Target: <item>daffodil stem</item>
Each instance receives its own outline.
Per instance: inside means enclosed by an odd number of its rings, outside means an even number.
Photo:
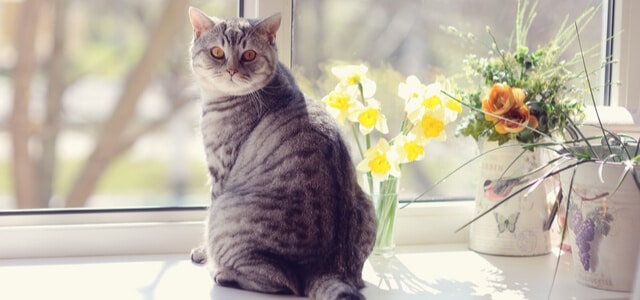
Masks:
[[[380,254],[385,255],[385,252],[392,251],[395,246],[394,239],[394,231],[398,200],[398,189],[399,179],[392,176],[386,180],[379,183],[378,192],[371,194],[375,206],[377,225],[375,248]]]
[[[361,98],[363,104],[365,104],[365,99],[364,94],[363,87],[361,82],[358,82],[357,87],[358,85],[358,90],[360,94]]]
[[[366,134],[365,137],[366,148],[367,150],[371,148],[371,139],[370,134]]]
[[[352,125],[353,134],[362,160],[363,158],[364,160],[364,151],[362,147],[361,143],[358,137],[358,133],[357,130],[356,125],[354,122]]]
[[[367,172],[366,177],[367,177],[367,181],[369,189],[369,194],[372,195],[374,194],[375,190],[373,178],[372,172]]]
[[[408,124],[407,123],[407,115],[406,112],[402,122],[400,130],[401,133],[406,134],[405,130]]]

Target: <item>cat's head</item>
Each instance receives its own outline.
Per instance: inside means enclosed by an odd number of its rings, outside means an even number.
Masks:
[[[194,32],[194,37],[191,49],[191,60],[192,68],[196,78],[203,89],[211,91],[221,95],[230,96],[244,95],[263,88],[272,78],[278,63],[278,56],[275,41],[276,33],[280,26],[281,18],[280,13],[261,20],[238,18],[221,19],[208,16],[198,9],[191,7],[188,12]]]

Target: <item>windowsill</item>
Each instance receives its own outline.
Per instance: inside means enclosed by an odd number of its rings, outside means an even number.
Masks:
[[[188,253],[163,255],[117,256],[0,260],[0,299],[243,299],[298,299],[292,297],[265,295],[215,286],[206,268],[196,266],[189,263]],[[372,259],[367,262],[363,275],[367,285],[362,292],[369,299],[545,299],[549,290],[557,256],[553,254],[535,257],[519,258],[482,255],[468,250],[465,244],[446,244],[442,245],[402,247],[394,258],[385,262]],[[563,254],[551,299],[628,299],[630,294],[593,289],[575,283],[573,276],[571,257]]]

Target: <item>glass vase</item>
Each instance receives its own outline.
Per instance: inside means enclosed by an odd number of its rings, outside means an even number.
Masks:
[[[376,235],[376,239],[372,255],[387,258],[395,256],[395,238],[394,234],[398,204],[399,178],[393,177],[381,182],[376,182],[369,176],[365,176],[365,183],[366,189],[374,206],[377,226]]]

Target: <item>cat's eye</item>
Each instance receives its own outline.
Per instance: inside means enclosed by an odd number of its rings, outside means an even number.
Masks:
[[[242,55],[242,60],[246,62],[248,62],[253,61],[256,57],[256,52],[253,50],[246,50]]]
[[[225,54],[223,49],[217,46],[211,49],[211,53],[214,58],[221,59],[225,57]]]

